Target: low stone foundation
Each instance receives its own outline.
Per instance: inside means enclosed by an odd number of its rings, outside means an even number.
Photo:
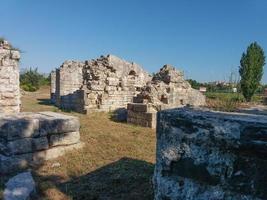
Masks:
[[[156,122],[157,112],[153,109],[151,104],[130,103],[129,103],[127,106],[127,123],[129,123],[145,127],[156,128]]]
[[[156,165],[153,179],[155,191],[155,200],[193,200],[226,200],[224,199],[238,200],[267,199],[267,117],[262,115],[254,115],[235,113],[227,113],[187,108],[182,108],[158,112],[157,127],[157,142]]]
[[[8,173],[25,168],[32,164],[41,164],[43,161],[55,158],[62,155],[69,150],[81,147],[79,130],[80,126],[78,118],[57,113],[49,112],[42,112],[38,113],[20,113],[16,115],[4,115],[0,116],[0,173]]]

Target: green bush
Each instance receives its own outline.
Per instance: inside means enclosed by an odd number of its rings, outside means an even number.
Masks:
[[[49,77],[46,77],[42,74],[38,72],[38,68],[32,69],[34,68],[32,68],[25,70],[20,76],[20,84],[22,89],[26,91],[32,92],[37,91],[40,87],[40,86],[44,85],[48,85],[50,82],[50,81]]]

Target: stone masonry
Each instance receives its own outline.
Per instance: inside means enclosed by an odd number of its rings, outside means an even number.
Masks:
[[[19,68],[18,64],[20,59],[20,55],[19,51],[14,49],[7,41],[1,39],[0,44],[0,114],[2,113],[6,114],[13,113],[18,113],[20,110],[20,97],[19,76]]]
[[[7,42],[3,40],[0,40],[0,122],[0,174],[9,173],[27,167],[32,164],[38,164],[42,162],[62,155],[67,151],[72,149],[81,147],[79,130],[80,126],[78,118],[52,112],[30,113],[19,113],[20,109],[19,65],[20,53],[16,50]],[[53,87],[51,93],[55,92]],[[67,83],[62,84],[67,86]]]
[[[62,66],[57,70],[56,77],[56,81],[51,81],[51,83],[56,82],[55,90],[56,98],[56,105],[62,108],[69,109],[83,113],[88,113],[96,111],[112,111],[121,108],[126,108],[128,102],[132,102],[132,98],[139,92],[141,87],[145,85],[147,81],[151,79],[148,73],[143,70],[139,65],[125,61],[113,55],[106,56],[102,56],[98,59],[88,60],[84,62],[72,61],[64,62]],[[55,79],[53,75],[51,79]]]
[[[128,113],[126,122],[147,127],[156,128],[156,113],[161,110],[169,109],[173,108],[182,107],[186,105],[197,106],[205,106],[205,96],[197,90],[191,88],[190,84],[184,80],[182,73],[173,67],[169,65],[164,65],[160,70],[160,71],[153,76],[152,81],[147,83],[147,85],[141,88],[141,92],[137,96],[133,98],[133,103],[129,103],[127,107]]]
[[[78,118],[57,113],[51,112],[42,112],[38,113],[21,113],[14,115],[4,115],[0,117],[0,173],[8,173],[25,168],[32,164],[40,164],[47,160],[62,156],[66,151],[79,148],[81,147],[79,130],[80,126]]]
[[[234,113],[228,113],[218,112],[201,109],[183,108],[162,111],[158,113],[156,164],[153,178],[155,199],[160,200],[231,200],[254,200],[267,199],[267,117],[262,115],[257,115]]]
[[[51,75],[51,80],[50,95],[50,99],[52,104],[55,104],[56,102],[56,71],[52,71],[50,75]]]

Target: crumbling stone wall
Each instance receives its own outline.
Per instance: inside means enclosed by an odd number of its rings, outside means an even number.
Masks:
[[[80,127],[78,118],[51,112],[43,112],[39,113],[21,113],[14,115],[5,115],[0,117],[0,173],[9,173],[17,170],[26,168],[33,164],[40,164],[47,160],[49,160],[61,156],[67,151],[74,149],[80,148],[81,146],[79,129]]]
[[[50,99],[52,104],[55,104],[56,102],[56,71],[52,71],[50,75],[51,76],[50,87]]]
[[[12,47],[7,41],[1,40],[0,43],[0,113],[6,114],[13,113],[18,113],[20,110],[20,97],[19,76],[19,68],[18,66],[20,58],[20,53],[19,51],[12,48]]]
[[[84,62],[66,62],[57,70],[56,77],[56,104],[61,107],[65,108],[69,108],[76,111],[86,113],[94,111],[108,111],[115,110],[119,108],[126,107],[128,102],[132,102],[132,98],[137,94],[140,89],[151,78],[139,65],[125,61],[113,55],[109,55],[107,56],[102,56],[98,59],[88,60]]]
[[[190,84],[184,80],[182,73],[173,67],[169,65],[164,65],[160,70],[160,71],[153,76],[152,81],[147,83],[147,85],[141,88],[141,91],[133,100],[134,103],[128,103],[128,111],[127,122],[130,123],[147,127],[155,128],[156,124],[156,112],[162,110],[180,107],[187,105],[196,106],[205,106],[205,96],[197,90],[191,88]],[[146,107],[150,109],[138,109],[141,107],[145,108]],[[154,117],[143,118],[146,116],[152,116]]]
[[[85,91],[86,95],[85,108],[88,112],[93,111],[109,111],[128,106],[127,103],[132,102],[132,98],[138,93],[140,89],[150,78],[148,74],[138,65],[134,63],[130,63],[123,60],[113,55],[109,55],[105,57],[103,56],[96,60],[87,61],[84,69],[85,85]]]
[[[65,61],[60,67],[58,71],[59,76],[57,81],[55,82],[59,84],[59,85],[60,86],[55,88],[60,90],[58,91],[54,92],[60,96],[55,98],[59,101],[57,103],[61,108],[69,110],[75,110],[80,103],[79,100],[79,96],[77,93],[81,88],[83,84],[83,68],[84,64],[83,62],[75,61]]]
[[[267,129],[267,117],[262,115],[254,115],[235,113],[228,113],[218,112],[200,109],[184,108],[169,110],[158,112],[156,165],[153,179],[155,191],[155,200],[161,200],[165,199],[174,200],[187,200],[191,199],[202,200],[223,200],[227,199],[236,200],[244,200],[267,199],[267,147],[266,137]]]

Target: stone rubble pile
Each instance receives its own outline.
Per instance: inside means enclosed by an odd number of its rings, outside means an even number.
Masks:
[[[227,199],[236,200],[260,200],[267,199],[267,144],[266,140],[267,126],[267,117],[262,115],[255,115],[235,113],[228,113],[218,112],[201,109],[183,108],[162,111],[158,113],[157,138],[156,164],[153,179],[155,200],[177,200],[177,199],[190,200],[194,199],[201,200],[223,200]]]
[[[14,49],[7,41],[3,40],[3,42],[1,39],[0,44],[0,113],[6,113],[4,114],[14,113],[18,113],[20,110],[20,97],[19,76],[19,66],[18,66],[20,58],[20,54],[19,51]]]
[[[0,173],[7,173],[21,169],[27,168],[30,164],[40,164],[47,160],[61,156],[68,150],[80,148],[81,146],[79,130],[80,126],[78,118],[61,114],[50,112],[41,112],[39,113],[21,113],[14,115],[5,115],[0,117]]]
[[[186,105],[197,106],[205,106],[205,96],[197,90],[191,88],[190,84],[184,80],[183,75],[180,71],[178,71],[173,67],[169,65],[164,65],[159,72],[154,75],[151,82],[148,82],[146,86],[142,87],[140,92],[137,96],[133,98],[133,103],[129,103],[127,109],[128,111],[127,122],[130,123],[147,127],[155,128],[156,124],[156,112],[162,110],[173,108],[181,107]],[[140,107],[145,108],[140,110]]]

